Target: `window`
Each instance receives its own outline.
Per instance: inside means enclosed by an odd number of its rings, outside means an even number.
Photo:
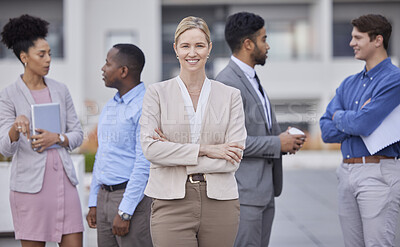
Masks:
[[[351,40],[352,25],[351,25],[350,21],[346,22],[334,22],[333,27],[333,56],[335,57],[348,56],[353,56],[354,54],[353,50],[349,45],[349,44]]]
[[[353,57],[354,55],[353,49],[349,44],[351,40],[351,34],[353,27],[350,20],[346,21],[335,21],[333,24],[333,56],[336,57]],[[389,57],[391,53],[391,47],[392,47],[391,43],[393,42],[393,38],[391,38],[389,42],[388,53]]]
[[[47,36],[46,39],[48,42],[51,49],[52,57],[53,58],[63,58],[64,56],[64,47],[63,26],[63,22],[61,21],[49,21],[50,25],[49,26],[49,31]],[[15,58],[13,51],[9,49],[1,42],[0,45],[0,59],[11,58]],[[4,25],[9,21],[0,21],[0,24],[1,28],[0,32],[2,32]]]
[[[311,58],[312,56],[311,50],[310,29],[309,23],[306,21],[297,21],[288,20],[284,21],[266,21],[267,37],[267,41],[270,47],[269,56],[271,60],[288,60],[293,59],[298,60]]]
[[[171,78],[178,75],[179,73],[180,66],[173,48],[174,36],[176,28],[179,23],[184,17],[191,16],[197,16],[202,18],[206,21],[211,33],[211,38],[213,45],[212,51],[206,65],[206,73],[209,78],[214,78],[214,59],[224,57],[230,57],[230,50],[225,40],[224,34],[225,22],[227,15],[226,7],[222,6],[215,6],[211,9],[207,6],[196,6],[192,5],[190,6],[163,6],[162,13],[162,78],[163,80]]]
[[[138,39],[137,35],[133,32],[129,30],[126,31],[111,31],[106,34],[105,49],[105,54],[107,54],[110,48],[111,49],[115,44],[122,43],[126,43],[138,45]]]

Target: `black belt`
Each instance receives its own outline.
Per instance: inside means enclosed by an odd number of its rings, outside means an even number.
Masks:
[[[102,183],[101,188],[110,192],[117,191],[115,190],[125,189],[127,185],[128,181],[118,184],[114,185],[107,185],[103,184]]]
[[[188,175],[187,182],[193,183],[206,182],[206,178],[205,174],[201,173],[197,174],[192,174]]]

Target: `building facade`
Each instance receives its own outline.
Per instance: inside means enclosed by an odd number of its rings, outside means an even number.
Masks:
[[[179,68],[173,49],[174,32],[179,21],[184,17],[192,15],[204,18],[210,27],[213,44],[213,50],[206,68],[208,77],[214,78],[229,60],[230,52],[224,40],[224,28],[226,17],[238,11],[249,11],[260,15],[266,20],[267,40],[271,47],[267,63],[262,67],[257,65],[256,70],[275,107],[278,120],[284,129],[288,125],[299,127],[310,133],[310,148],[326,148],[320,140],[318,121],[326,106],[334,94],[335,90],[344,78],[362,70],[363,63],[354,59],[352,50],[348,45],[351,38],[351,20],[363,14],[374,13],[385,15],[392,23],[393,29],[389,52],[395,64],[399,65],[400,47],[393,44],[400,44],[400,0],[253,0],[206,0],[202,1],[184,0],[151,0],[147,1],[131,0],[20,0],[10,1],[0,0],[0,29],[11,18],[26,13],[42,17],[50,22],[50,33],[48,39],[53,51],[53,61],[49,76],[68,85],[83,126],[88,131],[96,125],[98,115],[106,101],[115,94],[115,90],[104,87],[101,68],[105,61],[107,50],[116,42],[130,42],[139,46],[145,52],[146,64],[141,79],[147,84],[154,83],[177,75]],[[2,45],[0,49],[0,89],[13,82],[23,69],[18,60]]]

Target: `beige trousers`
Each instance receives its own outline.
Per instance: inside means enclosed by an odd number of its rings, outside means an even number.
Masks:
[[[187,181],[186,186],[186,194],[184,199],[168,200],[153,199],[151,217],[151,234],[154,247],[211,247],[215,246],[222,247],[232,247],[234,243],[238,228],[240,211],[239,206],[239,200],[219,200],[209,199],[206,194],[206,183],[204,182],[193,184]]]

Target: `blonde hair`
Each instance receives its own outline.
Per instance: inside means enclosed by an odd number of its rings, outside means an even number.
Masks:
[[[191,29],[196,28],[200,29],[205,35],[206,39],[209,45],[211,43],[210,32],[206,22],[201,18],[200,17],[188,16],[181,20],[181,22],[179,23],[175,32],[175,36],[174,41],[176,45],[178,40],[178,39],[182,33],[186,31]]]

